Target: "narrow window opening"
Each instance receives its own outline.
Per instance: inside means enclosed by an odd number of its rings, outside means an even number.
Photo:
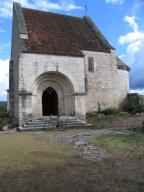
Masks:
[[[92,57],[88,57],[88,71],[90,72],[94,72],[94,58]]]

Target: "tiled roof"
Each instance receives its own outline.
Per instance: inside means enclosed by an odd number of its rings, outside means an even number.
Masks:
[[[130,71],[130,67],[123,62],[119,57],[116,57],[116,60],[118,69],[120,69]]]
[[[86,50],[106,52],[110,52],[111,47],[109,46],[108,42],[104,42],[106,39],[101,38],[100,34],[94,29],[92,25],[86,17],[83,18],[64,15],[35,10],[23,8],[22,9],[28,32],[28,39],[23,40],[23,52],[44,53],[51,54],[66,55],[79,56],[83,56],[82,50]]]

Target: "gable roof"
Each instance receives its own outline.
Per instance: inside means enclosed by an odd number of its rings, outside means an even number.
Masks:
[[[110,53],[113,48],[108,42],[98,29],[92,22],[89,17],[82,17],[84,18],[70,16],[59,14],[42,11],[24,8],[22,8],[22,12],[26,26],[28,34],[28,39],[22,39],[23,47],[23,52],[40,53],[62,55],[83,56],[82,50],[98,51],[102,52],[106,52]]]

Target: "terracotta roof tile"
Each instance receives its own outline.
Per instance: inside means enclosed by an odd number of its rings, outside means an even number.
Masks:
[[[24,51],[27,52],[42,53],[53,54],[64,55],[83,56],[83,54],[81,50],[88,50],[97,51],[110,52],[110,49],[106,48],[104,45],[103,41],[100,40],[97,36],[95,32],[85,18],[74,17],[70,16],[52,13],[41,11],[23,8],[23,13],[25,20],[28,32],[28,40],[23,40]]]

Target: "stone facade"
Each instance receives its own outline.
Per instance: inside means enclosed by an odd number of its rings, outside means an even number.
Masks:
[[[14,8],[13,21],[12,46],[10,68],[10,85],[9,92],[10,116],[13,125],[23,126],[30,118],[37,118],[43,116],[42,103],[42,97],[45,90],[49,87],[53,88],[56,91],[58,99],[58,116],[76,116],[79,118],[84,120],[86,116],[86,112],[98,111],[98,104],[102,110],[109,107],[119,107],[126,97],[128,92],[129,86],[128,70],[124,68],[118,68],[116,55],[114,49],[109,52],[105,52],[82,50],[84,56],[60,55],[56,55],[40,53],[24,53],[22,50],[22,39],[28,39],[27,29],[22,15],[20,19],[20,10],[17,14],[17,7],[19,10],[19,6],[16,4]],[[90,72],[88,69],[88,58],[90,57],[94,58],[94,71]]]
[[[85,101],[84,66],[84,59],[80,58],[61,56],[46,55],[32,54],[21,54],[19,65],[19,119],[20,121],[24,119],[24,115],[26,119],[29,117],[37,117],[42,116],[42,94],[44,90],[48,87],[52,87],[57,93],[59,102],[58,106],[59,112],[58,110],[60,116],[66,116],[64,115],[71,116],[69,115],[85,116]],[[73,70],[76,69],[78,70]]]
[[[88,51],[84,51],[85,57],[86,77],[87,81],[86,88],[86,111],[89,112],[94,111],[98,111],[98,105],[102,110],[109,107],[114,107],[118,108],[125,99],[129,89],[129,73],[127,70],[119,69],[117,67],[116,57],[115,53],[112,49],[110,53],[94,52]],[[88,57],[93,57],[94,59],[94,72],[89,72],[88,69]]]

